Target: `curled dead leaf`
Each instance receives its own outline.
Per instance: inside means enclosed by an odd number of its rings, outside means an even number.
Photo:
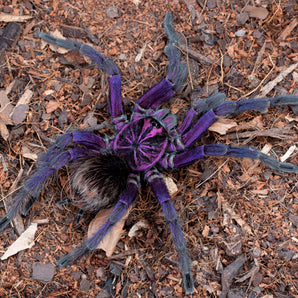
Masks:
[[[173,180],[172,178],[168,177],[163,175],[163,179],[171,196],[178,191],[178,188],[176,184]]]
[[[208,130],[211,131],[216,132],[222,135],[225,135],[229,129],[233,128],[237,126],[237,123],[234,121],[230,119],[219,118],[214,124],[210,126]]]
[[[14,255],[19,252],[28,248],[30,248],[35,244],[34,239],[35,234],[37,230],[37,223],[32,223],[20,236],[17,240],[10,245],[4,254],[3,256],[2,254],[1,260],[4,260],[13,255]]]
[[[101,249],[105,251],[106,252],[106,256],[108,257],[112,256],[117,244],[124,232],[123,227],[130,211],[132,207],[128,207],[130,208],[125,212],[123,216],[110,230],[99,244],[96,249]],[[114,208],[109,208],[111,209],[104,209],[98,212],[94,219],[90,222],[88,229],[88,239],[92,237],[101,227],[106,221],[110,215],[113,209]]]
[[[136,232],[142,228],[148,229],[149,227],[149,225],[147,221],[145,220],[141,220],[139,221],[135,224],[133,225],[129,231],[128,236],[131,238],[136,236]]]

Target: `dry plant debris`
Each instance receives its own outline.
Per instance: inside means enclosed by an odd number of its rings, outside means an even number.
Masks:
[[[88,66],[84,58],[71,53],[63,55],[53,52],[37,38],[39,31],[58,31],[66,38],[75,38],[96,47],[100,52],[116,61],[122,72],[125,109],[129,110],[130,104],[164,75],[166,71],[167,60],[163,52],[166,40],[162,25],[166,11],[173,10],[176,30],[181,33],[181,47],[191,75],[187,87],[167,106],[180,117],[201,96],[220,91],[235,101],[245,97],[297,92],[297,3],[293,0],[247,2],[243,1],[133,1],[127,2],[99,1],[2,1],[0,9],[0,187],[2,200],[10,198],[13,191],[17,189],[16,180],[20,183],[34,170],[34,161],[57,136],[71,129],[83,129],[95,125],[101,134],[109,134],[106,80],[98,70]],[[246,160],[213,158],[177,171],[171,176],[177,187],[173,195],[179,215],[183,220],[195,278],[195,297],[294,297],[298,295],[298,238],[298,206],[297,177],[272,171],[261,164]],[[47,187],[41,200],[35,204],[25,224],[27,228],[33,219],[49,219],[49,224],[39,226],[33,247],[1,263],[0,297],[86,297],[103,297],[111,295],[115,297],[182,297],[183,293],[177,262],[177,256],[158,206],[149,192],[141,191],[138,203],[127,218],[123,235],[110,259],[102,251],[98,251],[61,270],[53,266],[58,258],[73,249],[73,245],[85,237],[89,220],[84,221],[79,228],[75,227],[76,209],[71,206],[59,207],[55,202],[71,195],[68,191],[68,170],[61,172]],[[269,143],[273,154],[277,157],[283,156],[297,141],[297,109],[276,108],[263,115],[252,112],[240,115],[225,125],[223,131],[216,128],[203,137],[215,142],[244,144],[262,149]],[[0,249],[2,253],[17,238],[11,227],[0,236]],[[139,227],[132,239],[127,235],[132,226],[143,220],[150,226]],[[298,164],[297,149],[288,153],[287,161]],[[37,278],[38,274],[44,276],[42,281]]]

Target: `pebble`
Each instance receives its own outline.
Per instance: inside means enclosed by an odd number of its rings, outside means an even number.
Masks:
[[[40,263],[34,263],[33,266],[32,278],[39,281],[46,283],[47,283],[51,281],[55,273],[55,267],[50,263],[46,264]]]
[[[216,0],[208,0],[207,3],[208,10],[209,9],[214,9],[217,5]]]
[[[241,29],[237,31],[236,30],[235,35],[238,37],[243,37],[245,35],[246,31],[246,30]]]
[[[121,13],[118,7],[114,6],[111,6],[107,8],[106,13],[107,17],[109,18],[116,19],[114,18],[119,18],[121,15]]]
[[[238,14],[236,17],[237,22],[242,25],[246,23],[249,18],[249,16],[247,12],[243,12],[243,13]]]
[[[96,276],[102,280],[102,281],[106,281],[107,279],[107,277],[104,267],[99,267],[96,271]]]
[[[88,292],[90,288],[90,281],[85,278],[83,278],[80,283],[80,290],[84,292]]]
[[[97,123],[97,119],[94,115],[93,112],[88,112],[88,113],[84,120],[83,121],[84,125],[87,126],[92,127],[96,125]]]
[[[17,106],[16,106],[13,112],[12,116],[12,120],[17,123],[21,123],[26,119],[28,111],[29,111],[29,106],[25,104],[21,104]]]

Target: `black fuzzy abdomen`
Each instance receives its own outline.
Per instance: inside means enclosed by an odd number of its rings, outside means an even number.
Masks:
[[[101,209],[110,207],[117,202],[121,194],[125,189],[127,180],[130,170],[126,162],[118,156],[108,153],[110,154],[102,154],[87,156],[76,161],[72,170],[72,187],[74,194],[73,203],[83,210],[90,212],[96,212]]]

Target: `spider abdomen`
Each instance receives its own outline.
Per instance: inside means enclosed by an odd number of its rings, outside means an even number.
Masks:
[[[108,154],[101,154],[89,156],[78,161],[73,168],[72,189],[74,193],[73,202],[82,210],[90,212],[95,212],[101,209],[110,207],[116,203],[124,189],[125,189],[127,180],[130,170],[126,162],[116,155],[110,153]]]
[[[138,119],[128,123],[121,129],[114,142],[114,151],[126,160],[127,160],[131,169],[135,171],[143,171],[148,169],[155,165],[162,157],[168,145],[168,137],[167,132],[158,121],[151,117],[146,117],[144,118]]]

